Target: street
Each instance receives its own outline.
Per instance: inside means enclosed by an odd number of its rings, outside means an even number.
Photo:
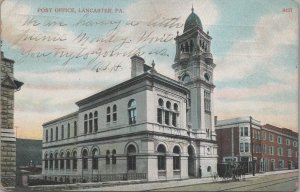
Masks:
[[[224,182],[210,183],[194,185],[179,187],[173,187],[155,190],[158,191],[278,191],[282,192],[287,191],[296,191],[298,184],[298,175],[297,171],[292,173],[288,173],[275,175],[269,175],[261,177],[256,177],[247,179],[244,181],[228,182]]]

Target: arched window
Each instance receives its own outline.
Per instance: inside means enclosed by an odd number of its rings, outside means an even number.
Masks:
[[[61,138],[64,139],[64,125],[62,125],[61,128]]]
[[[44,168],[47,169],[48,169],[48,154],[45,154],[44,161],[45,163]]]
[[[116,164],[116,151],[115,148],[112,152],[112,164]]]
[[[117,106],[115,105],[113,105],[113,120],[114,122],[117,121]]]
[[[68,123],[67,133],[67,137],[70,138],[70,130],[71,132],[70,127],[70,123]]]
[[[56,125],[56,129],[55,136],[57,142],[58,139],[58,127]]]
[[[111,120],[111,115],[110,117],[111,113],[110,115],[111,111],[110,107],[107,107],[107,122],[109,123]]]
[[[60,157],[60,169],[64,169],[64,154],[65,153],[61,152]]]
[[[175,127],[177,127],[177,123],[178,109],[178,105],[175,103],[174,102],[173,108],[175,112],[172,113],[172,125]]]
[[[106,152],[106,164],[109,165],[110,163],[110,151],[108,149]]]
[[[53,154],[51,152],[50,157],[50,169],[53,169]]]
[[[46,130],[46,136],[45,134],[46,142],[48,142],[48,130]]]
[[[53,129],[51,127],[50,134],[50,141],[53,141]]]
[[[93,129],[93,115],[91,112],[89,115],[89,133],[92,133]]]
[[[77,169],[77,153],[78,152],[74,151],[72,156],[73,158],[73,167],[72,165],[74,171],[75,170]]]
[[[84,119],[84,134],[87,134],[88,130],[88,118],[87,114],[85,114]]]
[[[129,124],[135,124],[136,122],[136,101],[133,99],[131,99],[128,104],[128,108],[129,120]]]
[[[58,169],[58,153],[55,153],[55,159],[54,163],[55,169]]]
[[[127,169],[130,170],[136,170],[136,149],[134,145],[129,145],[127,148]]]
[[[87,149],[84,149],[82,152],[82,169],[88,169],[88,153]]]
[[[208,73],[205,73],[204,76],[207,82],[208,80],[209,82],[210,77],[209,77]]]
[[[160,144],[157,149],[158,155],[158,170],[166,170],[166,150],[164,145]]]
[[[94,113],[94,132],[97,132],[98,130],[98,113],[96,110]]]
[[[163,114],[163,107],[164,103],[163,99],[160,98],[158,101],[159,108],[158,106],[157,111],[157,122],[160,124],[162,124]]]
[[[71,162],[70,157],[70,153],[68,150],[66,157],[66,169],[70,169],[70,160]]]
[[[165,110],[164,114],[165,116],[165,123],[166,125],[170,125],[170,111],[167,111],[170,110],[171,106],[171,105],[170,101],[167,101],[166,103],[166,107],[168,110]]]
[[[93,149],[92,154],[92,168],[94,169],[98,169],[98,159],[99,153],[98,149],[94,148],[96,149]]]
[[[77,123],[78,122],[74,121],[74,137],[78,136],[77,135]]]
[[[173,170],[180,170],[180,148],[177,146],[176,145],[173,149]]]

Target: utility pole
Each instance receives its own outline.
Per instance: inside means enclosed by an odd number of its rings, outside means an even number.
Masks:
[[[250,141],[251,139],[251,149],[252,163],[252,172],[254,177],[255,175],[255,166],[254,158],[253,154],[254,156],[253,143],[253,138],[254,134],[253,136],[252,123],[252,116],[250,116],[250,125],[251,137]]]

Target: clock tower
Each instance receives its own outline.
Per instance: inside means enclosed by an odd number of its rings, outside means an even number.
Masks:
[[[211,52],[211,42],[212,38],[209,36],[209,32],[204,32],[200,18],[194,13],[194,9],[192,7],[192,12],[188,17],[185,22],[183,33],[175,38],[176,44],[175,64],[171,67],[175,70],[175,78],[189,88],[190,92],[190,100],[188,108],[188,126],[191,132],[193,132],[196,138],[207,140],[215,141],[216,136],[215,132],[214,123],[213,98],[214,85],[213,82],[213,71],[216,65],[213,62],[213,58]]]

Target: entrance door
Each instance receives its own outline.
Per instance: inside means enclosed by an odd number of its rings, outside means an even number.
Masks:
[[[189,176],[195,176],[195,154],[194,150],[192,146],[189,146],[188,149],[188,173]]]

